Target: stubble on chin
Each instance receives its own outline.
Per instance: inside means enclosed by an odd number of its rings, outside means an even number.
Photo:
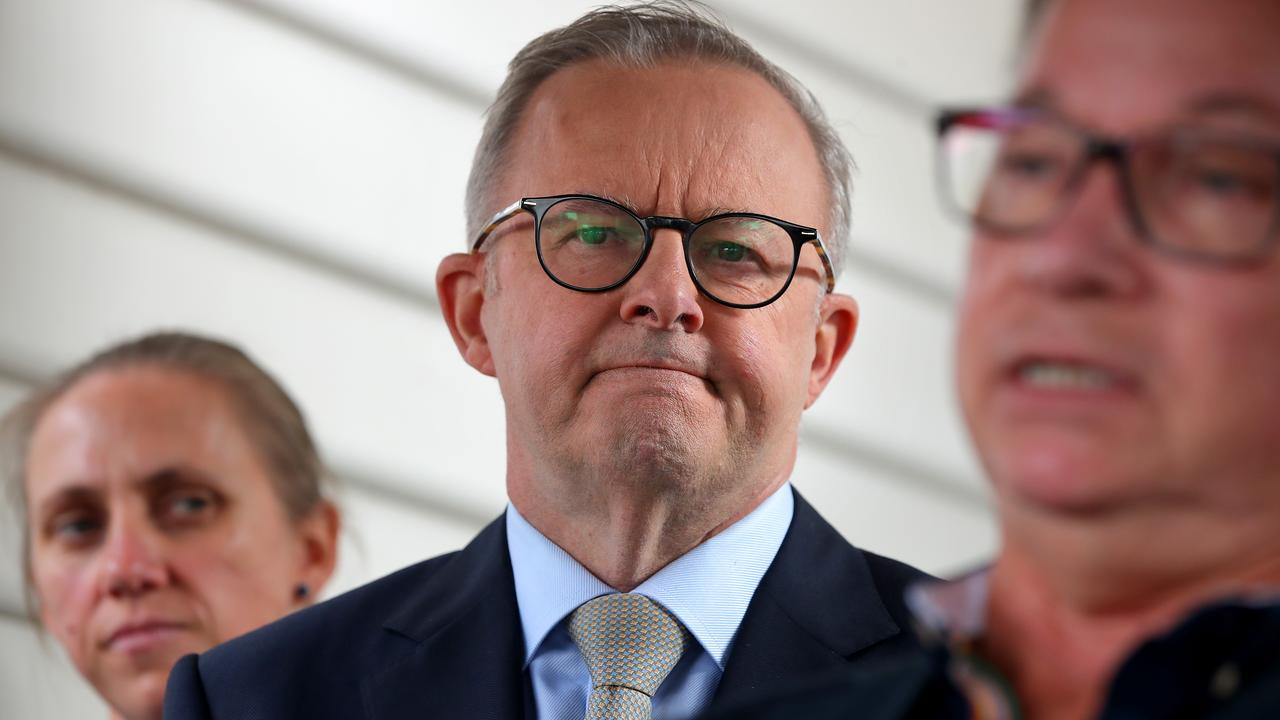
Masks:
[[[675,501],[690,509],[703,507],[713,498],[721,494],[742,474],[732,440],[710,425],[711,420],[697,417],[690,408],[677,405],[660,410],[642,400],[616,409],[615,418],[607,424],[577,430],[575,442],[565,444],[553,456],[553,463],[567,499],[580,513],[595,514],[624,497],[641,504]]]

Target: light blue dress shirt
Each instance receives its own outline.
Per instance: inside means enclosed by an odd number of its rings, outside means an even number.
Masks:
[[[760,581],[776,555],[790,525],[795,503],[788,482],[742,519],[674,561],[632,590],[661,604],[687,628],[695,640],[657,692],[653,704],[653,720],[681,720],[695,716],[707,706],[718,685],[737,630]],[[526,521],[512,505],[506,511],[506,530],[525,645],[525,669],[530,673],[538,720],[583,720],[590,690],[590,677],[583,658],[567,632],[568,616],[581,604],[593,598],[618,591],[605,584]]]

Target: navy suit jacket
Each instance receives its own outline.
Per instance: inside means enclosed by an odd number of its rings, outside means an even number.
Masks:
[[[207,651],[181,659],[172,672],[165,697],[165,720],[405,719],[489,719],[534,718],[530,683],[522,667],[525,654],[503,519],[491,523],[463,550],[422,562]],[[905,631],[908,616],[901,599],[904,586],[925,576],[912,567],[853,548],[797,494],[792,523],[776,557],[752,598],[733,644],[712,705],[739,704],[854,665],[896,658],[918,647],[911,633]]]

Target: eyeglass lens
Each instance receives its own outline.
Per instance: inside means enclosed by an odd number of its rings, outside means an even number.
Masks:
[[[611,287],[629,276],[643,259],[645,244],[645,229],[638,219],[620,207],[590,199],[574,198],[560,201],[544,212],[538,234],[538,249],[545,268],[562,283],[584,290],[595,290]],[[787,229],[766,220],[741,216],[728,216],[698,225],[687,239],[687,257],[696,281],[706,293],[721,301],[745,305],[769,300],[782,291],[792,273],[795,260],[795,246]]]
[[[1141,221],[1156,243],[1194,255],[1229,259],[1256,255],[1268,245],[1280,214],[1280,163],[1273,152],[1238,139],[1208,132],[1186,131],[1129,145],[1127,177]],[[951,125],[943,141],[946,188],[954,202],[981,225],[997,232],[1024,232],[1043,226],[1062,210],[1089,157],[1089,139],[1068,126],[1044,118],[998,123],[977,114]]]

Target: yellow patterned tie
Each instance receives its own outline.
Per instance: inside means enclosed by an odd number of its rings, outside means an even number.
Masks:
[[[592,685],[585,720],[651,720],[651,698],[681,656],[687,641],[687,633],[681,624],[664,609],[645,596],[636,594],[611,594],[596,598],[580,606],[570,617],[569,633],[583,655],[590,673]]]

